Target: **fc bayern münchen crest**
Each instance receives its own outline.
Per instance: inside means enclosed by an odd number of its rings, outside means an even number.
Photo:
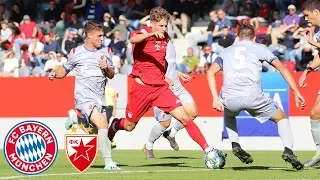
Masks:
[[[58,145],[57,140],[54,134],[50,128],[41,122],[35,121],[29,120],[31,121],[24,121],[14,126],[8,133],[5,139],[3,148],[5,157],[10,166],[17,171],[24,174],[29,175],[33,175],[41,173],[47,170],[54,162],[57,156],[58,150]]]
[[[98,136],[96,135],[90,135],[68,134],[70,135],[65,135],[65,149],[67,157],[72,165],[81,173],[88,169],[91,166],[95,159],[97,154],[98,149],[97,145],[98,141]]]

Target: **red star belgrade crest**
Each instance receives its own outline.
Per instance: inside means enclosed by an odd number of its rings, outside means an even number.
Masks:
[[[67,157],[72,165],[81,173],[85,171],[91,166],[95,159],[97,154],[98,148],[98,144],[97,146],[98,140],[98,136],[96,135],[75,135],[69,134],[71,135],[65,135],[65,149]]]

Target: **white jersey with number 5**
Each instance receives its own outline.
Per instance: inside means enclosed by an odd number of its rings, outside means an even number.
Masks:
[[[242,40],[225,49],[221,52],[220,56],[223,60],[223,73],[224,79],[222,89],[222,93],[223,97],[247,96],[261,94],[262,92],[261,82],[262,62],[260,61],[264,60],[270,63],[277,58],[265,45],[259,44],[252,41],[246,40]]]

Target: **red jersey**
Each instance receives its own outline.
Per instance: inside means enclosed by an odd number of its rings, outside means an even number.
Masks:
[[[133,46],[133,53],[134,63],[132,72],[130,76],[133,77],[139,77],[145,84],[154,85],[159,85],[166,84],[165,79],[165,75],[167,68],[167,61],[165,60],[167,44],[170,38],[166,33],[164,39],[151,37],[142,42],[138,43]],[[151,27],[145,26],[137,32],[131,35],[138,34],[142,34],[151,33],[152,31]]]

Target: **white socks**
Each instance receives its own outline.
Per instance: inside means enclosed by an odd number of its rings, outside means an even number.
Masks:
[[[154,125],[151,131],[148,139],[146,144],[146,148],[149,150],[153,149],[153,145],[156,140],[160,138],[163,133],[165,132],[166,128],[164,127],[159,123],[155,124],[157,125]]]
[[[100,150],[104,159],[105,163],[105,165],[110,164],[108,163],[112,162],[111,153],[111,143],[108,137],[108,129],[102,129],[98,130],[98,138]]]
[[[283,145],[285,147],[289,148],[291,151],[293,148],[293,134],[291,128],[290,121],[287,119],[281,119],[277,124],[278,128],[278,132],[281,139],[282,139]]]
[[[176,133],[180,130],[184,128],[184,126],[181,122],[177,121],[173,124],[173,125],[170,131],[170,132],[169,136],[173,138],[174,136],[175,138]]]
[[[311,125],[311,131],[314,141],[315,145],[316,143],[317,153],[320,154],[320,120],[314,120],[310,119]]]

